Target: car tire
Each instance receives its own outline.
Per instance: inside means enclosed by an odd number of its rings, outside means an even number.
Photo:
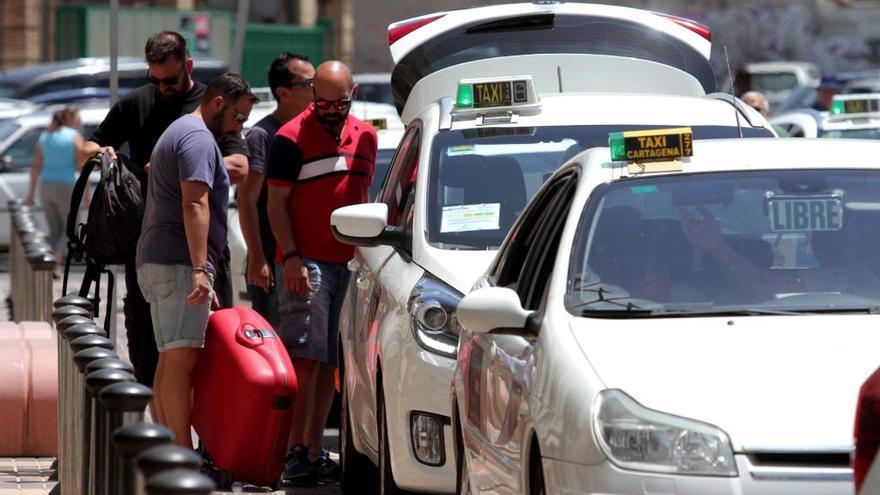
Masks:
[[[530,495],[545,495],[546,491],[545,488],[543,468],[540,457],[536,461],[532,463],[532,470],[530,474],[530,489],[529,491]]]
[[[351,427],[351,419],[349,409],[349,404],[342,367],[340,367],[341,382],[340,431],[339,439],[340,443],[340,487],[342,492],[347,495],[368,493],[364,487],[378,487],[378,480],[376,468],[369,459],[354,448]]]
[[[396,484],[393,475],[391,463],[388,438],[387,421],[385,410],[384,398],[380,381],[380,383],[377,389],[379,398],[378,402],[379,430],[379,481],[378,485],[379,491],[379,495],[407,495],[412,493],[401,489]]]

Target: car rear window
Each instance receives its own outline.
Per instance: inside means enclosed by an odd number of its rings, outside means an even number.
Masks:
[[[714,72],[708,60],[699,52],[679,39],[635,22],[598,16],[562,15],[547,13],[466,25],[431,39],[407,54],[395,67],[392,73],[392,86],[395,103],[400,111],[403,107],[413,86],[424,77],[445,68],[471,61],[507,56],[542,54],[592,54],[629,57],[652,61],[675,67],[694,76],[708,93],[714,92],[716,87]]]

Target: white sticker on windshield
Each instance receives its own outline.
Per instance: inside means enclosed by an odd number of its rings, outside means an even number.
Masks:
[[[441,229],[441,233],[449,233],[488,230],[498,230],[500,227],[500,203],[490,203],[486,204],[478,204],[451,206],[447,206],[442,208]]]

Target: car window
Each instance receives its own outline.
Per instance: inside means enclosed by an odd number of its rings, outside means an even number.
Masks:
[[[794,74],[786,72],[778,72],[776,73],[755,73],[750,75],[750,83],[753,90],[764,92],[769,92],[789,90],[793,89],[799,85],[797,78]]]
[[[405,178],[404,170],[412,163],[413,154],[418,155],[420,131],[419,126],[412,126],[403,137],[392,160],[391,165],[385,178],[379,200],[388,205],[388,225],[397,225],[408,198],[403,196],[404,192],[401,188],[401,183]]]
[[[819,132],[819,137],[828,138],[843,138],[866,139],[880,139],[880,129],[876,128],[868,128],[864,129],[855,129],[833,130],[824,130]]]
[[[824,311],[843,308],[866,308],[880,305],[880,256],[876,247],[880,241],[880,171],[846,170],[828,168],[821,170],[747,171],[630,179],[599,186],[593,193],[580,219],[571,260],[567,304],[575,315],[640,310],[654,314],[671,311],[702,312],[740,308],[752,311]]]
[[[25,96],[27,98],[47,93],[76,89],[94,86],[95,82],[91,76],[71,76],[54,79],[41,83],[35,85],[27,89]]]
[[[562,164],[584,149],[607,146],[609,132],[659,127],[639,125],[566,126],[485,128],[442,132],[436,136],[432,147],[427,210],[428,221],[427,238],[433,246],[443,249],[477,249],[498,248],[515,220],[538,189]],[[736,127],[712,126],[691,126],[696,139],[735,138],[739,136]],[[742,128],[745,137],[774,137],[767,129]]]
[[[0,142],[4,141],[12,135],[16,131],[20,128],[20,125],[12,119],[6,119],[4,120],[0,120]]]
[[[370,200],[373,201],[378,199],[378,195],[383,181],[388,172],[390,164],[395,152],[395,149],[378,149],[377,154],[376,164],[372,182],[370,186],[369,195]]]
[[[0,81],[0,98],[16,98],[19,90],[19,85],[10,81]]]
[[[383,83],[358,83],[358,92],[357,99],[364,101],[389,104],[394,104],[394,100],[392,94],[390,81]]]
[[[31,167],[34,159],[34,148],[38,140],[40,135],[45,129],[45,127],[37,127],[26,132],[8,149],[4,155],[4,161],[8,155],[11,160],[7,167],[13,170],[17,170]]]

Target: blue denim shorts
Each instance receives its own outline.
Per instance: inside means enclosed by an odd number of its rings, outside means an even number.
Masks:
[[[145,263],[137,267],[138,282],[145,299],[149,304],[156,344],[159,352],[181,347],[200,348],[204,347],[205,334],[210,311],[211,297],[205,302],[197,306],[188,304],[185,299],[192,291],[192,270],[190,266]]]
[[[276,264],[276,291],[278,295],[280,319],[278,331],[289,353],[291,358],[305,358],[335,366],[338,362],[337,347],[339,317],[347,288],[350,273],[345,264],[328,263],[306,258],[302,261],[308,269],[311,289],[308,294],[295,293],[286,291],[282,264]]]

